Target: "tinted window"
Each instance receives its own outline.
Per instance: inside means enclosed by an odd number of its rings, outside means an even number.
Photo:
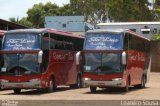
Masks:
[[[132,50],[145,51],[146,49],[146,41],[145,40],[133,35],[129,34],[128,37],[129,35],[129,49]]]
[[[100,73],[118,73],[122,71],[121,68],[120,59],[121,61],[121,53],[84,53],[83,66],[83,71],[85,72]]]
[[[4,71],[1,70],[2,74],[1,72],[0,74],[11,75],[23,75],[36,74],[40,73],[38,61],[37,63],[37,53],[21,53],[17,54],[17,53],[15,54],[4,54],[2,55],[4,59],[4,61],[2,65],[1,63],[1,67],[4,67],[2,68],[6,70]]]
[[[50,38],[55,40],[55,45],[52,41],[52,39],[50,44],[52,45],[52,43],[54,47],[52,47],[52,48],[60,50],[73,50],[77,51],[82,50],[83,46],[83,39],[71,37],[69,36],[61,35],[50,33]]]
[[[49,34],[47,33],[43,35],[42,38],[42,50],[49,50]]]
[[[2,38],[4,37],[0,36],[0,49],[1,51],[2,43]]]

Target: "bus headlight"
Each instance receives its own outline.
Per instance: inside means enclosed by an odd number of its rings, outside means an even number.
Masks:
[[[3,83],[10,82],[8,80],[2,79],[1,82]]]
[[[112,79],[112,81],[122,81],[122,78],[114,78],[116,79]]]
[[[40,79],[31,79],[30,82],[36,82],[40,81]]]
[[[91,81],[93,79],[89,78],[83,78],[84,81]]]

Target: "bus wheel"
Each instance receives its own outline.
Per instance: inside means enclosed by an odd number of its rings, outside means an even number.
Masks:
[[[16,94],[20,94],[21,90],[22,89],[14,89],[14,93]]]
[[[76,84],[71,84],[70,87],[71,89],[80,88],[82,87],[82,83],[80,75],[77,76]]]
[[[53,79],[51,77],[49,84],[48,92],[51,92],[49,93],[54,92],[55,88],[55,83]]]
[[[77,87],[78,88],[82,88],[82,81],[80,75],[78,75],[77,78],[77,85],[76,83]]]
[[[95,93],[96,92],[96,88],[98,87],[94,87],[90,86],[90,89],[91,93]]]
[[[141,79],[141,84],[137,85],[135,85],[135,88],[145,88],[146,80],[147,79],[143,76]]]
[[[143,76],[141,80],[140,88],[141,86],[141,88],[145,88],[146,80],[147,79]]]
[[[127,79],[126,82],[126,86],[123,88],[125,92],[128,92],[129,90],[129,79]]]

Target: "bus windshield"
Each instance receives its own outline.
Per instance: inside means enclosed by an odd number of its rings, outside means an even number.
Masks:
[[[2,74],[9,75],[25,75],[36,74],[40,73],[39,65],[37,61],[37,53],[16,53],[14,54],[3,54],[2,57],[4,61],[2,62],[1,63],[1,76]]]
[[[2,49],[5,50],[35,50],[40,49],[40,43],[39,36],[38,34],[30,33],[14,33],[10,34],[6,34],[4,40],[3,46]]]
[[[85,52],[84,55],[83,66],[83,70],[84,72],[95,73],[118,73],[122,72],[121,68],[121,64],[120,62],[121,58],[119,57],[121,57],[121,53],[97,53],[93,52],[95,53],[89,53]]]
[[[106,33],[87,33],[85,40],[84,49],[85,50],[121,50],[123,49],[123,45],[122,34]]]

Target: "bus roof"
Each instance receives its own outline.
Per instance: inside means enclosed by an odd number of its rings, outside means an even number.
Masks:
[[[96,25],[99,25],[104,26],[109,25],[111,26],[114,25],[112,26],[117,25],[153,25],[151,24],[156,25],[160,25],[160,22],[116,22],[114,23],[100,23]]]
[[[0,30],[0,36],[3,36],[5,32],[4,30]]]
[[[133,35],[138,37],[142,39],[150,41],[149,39],[142,36],[128,29],[93,29],[95,30],[90,30],[85,33],[105,33],[105,32],[109,33],[113,33],[117,34],[122,33],[128,33],[133,34]]]
[[[6,30],[5,34],[18,33],[47,33],[47,32],[51,33],[55,33],[56,34],[68,36],[78,38],[82,38],[82,39],[85,37],[77,36],[73,35],[73,33],[60,30],[48,28],[43,28],[41,29],[19,29],[7,31]]]
[[[127,30],[121,29],[93,29],[95,30],[90,30],[85,33],[102,33],[106,32],[115,33],[121,33]]]

